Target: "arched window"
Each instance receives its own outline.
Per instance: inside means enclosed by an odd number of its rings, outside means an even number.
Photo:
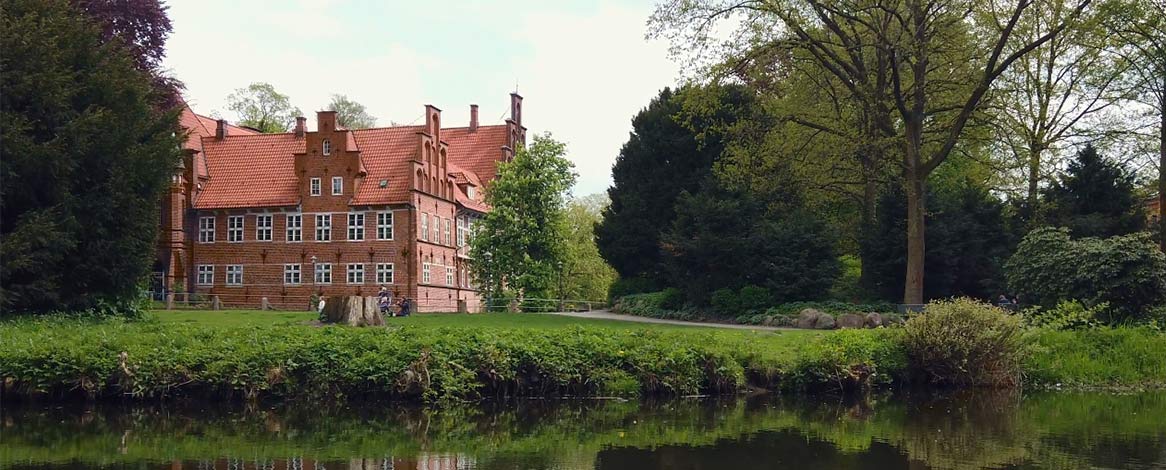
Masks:
[[[329,139],[324,139],[322,142],[322,154],[326,156],[331,154],[331,143]]]

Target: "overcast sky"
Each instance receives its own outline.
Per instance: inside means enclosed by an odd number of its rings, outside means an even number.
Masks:
[[[464,2],[418,2],[361,0],[261,1],[169,1],[174,31],[168,43],[167,67],[186,84],[186,97],[197,113],[218,114],[234,122],[238,117],[225,108],[226,95],[252,82],[269,82],[308,115],[325,107],[332,93],[344,94],[365,105],[381,125],[418,123],[426,103],[443,109],[443,122],[452,127],[467,125],[470,103],[479,104],[482,124],[501,123],[508,111],[508,93],[516,88],[524,98],[524,123],[532,133],[549,132],[566,143],[579,175],[576,196],[599,192],[610,186],[610,167],[631,130],[630,119],[662,88],[676,83],[679,69],[667,56],[665,43],[644,40],[645,23],[653,7],[651,0]]]

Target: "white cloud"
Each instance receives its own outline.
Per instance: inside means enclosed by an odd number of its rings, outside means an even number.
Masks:
[[[593,15],[583,16],[552,13],[531,14],[524,17],[517,31],[533,44],[533,54],[523,59],[518,67],[521,94],[526,97],[524,121],[533,132],[550,131],[559,139],[567,142],[570,155],[580,176],[575,192],[580,195],[603,191],[610,183],[610,169],[631,129],[630,119],[651,100],[661,88],[673,84],[677,75],[677,66],[668,61],[666,44],[644,41],[644,26],[650,10],[603,4]]]
[[[381,15],[369,23],[385,25],[374,31],[353,26],[362,19],[335,15],[335,5],[327,2],[281,3],[277,6],[210,0],[203,2],[175,2],[169,11],[176,30],[168,44],[167,64],[187,86],[187,98],[199,113],[217,112],[231,120],[237,119],[226,107],[226,95],[257,80],[270,83],[309,115],[327,104],[331,93],[340,93],[366,105],[381,125],[408,124],[423,114],[423,105],[431,103],[444,109],[444,121],[453,127],[468,121],[468,104],[480,104],[482,124],[497,123],[508,111],[507,95],[517,84],[524,101],[524,123],[533,132],[549,131],[566,143],[580,177],[577,195],[603,191],[610,183],[610,168],[631,128],[630,119],[663,87],[673,84],[679,68],[667,59],[667,45],[644,41],[643,34],[651,6],[630,7],[607,3],[567,11],[555,2],[530,5],[523,8],[442,7],[445,29],[435,29],[434,35],[456,35],[460,25],[482,37],[456,38],[457,47],[443,49],[428,41],[403,40],[385,32],[400,32],[402,24],[425,22],[426,18],[411,18],[393,8],[376,11],[355,10],[360,14]],[[335,32],[344,32],[347,41],[335,41]]]

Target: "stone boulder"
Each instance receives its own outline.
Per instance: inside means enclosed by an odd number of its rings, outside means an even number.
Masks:
[[[327,297],[323,313],[324,322],[329,323],[343,324],[351,326],[384,326],[384,320],[379,311],[377,297],[338,296]]]
[[[800,311],[795,322],[795,327],[806,329],[812,329],[820,316],[825,315],[824,313],[812,308],[807,308]]]
[[[818,317],[814,325],[814,329],[825,330],[834,329],[836,326],[836,321],[831,315],[822,313],[822,315]]]
[[[865,320],[863,316],[856,314],[842,314],[837,319],[837,324],[839,328],[846,329],[858,329],[863,327]]]
[[[883,325],[883,320],[881,315],[873,312],[866,314],[864,324],[866,328],[876,328]]]

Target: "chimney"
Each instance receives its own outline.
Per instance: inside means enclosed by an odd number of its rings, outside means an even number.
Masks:
[[[297,138],[301,138],[305,136],[306,117],[298,116],[297,118],[296,116],[295,135]]]
[[[478,118],[478,104],[470,104],[470,115],[469,132],[474,132],[477,130],[479,121]]]
[[[217,124],[215,136],[216,140],[222,140],[226,137],[228,133],[227,128],[227,121],[224,119],[218,119]]]

